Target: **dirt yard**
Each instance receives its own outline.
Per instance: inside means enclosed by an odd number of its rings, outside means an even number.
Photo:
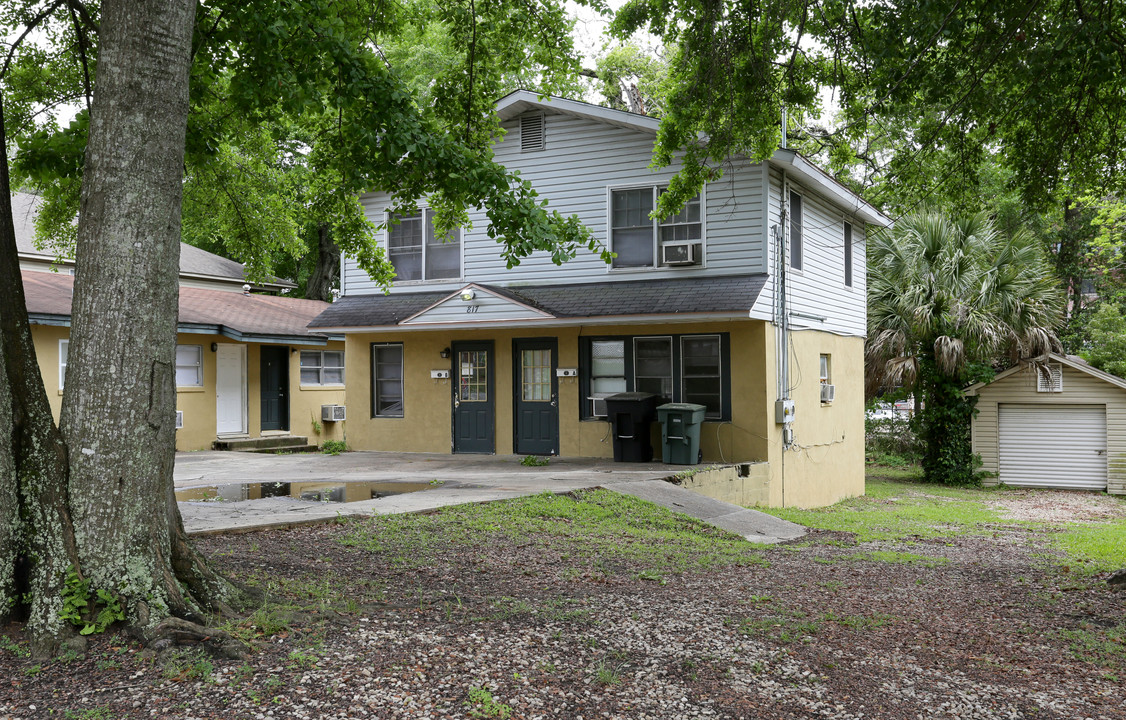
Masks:
[[[18,627],[0,628],[0,718],[568,718],[835,718],[1126,718],[1126,593],[1112,593],[1099,576],[1077,572],[1047,541],[1052,528],[1033,515],[1056,512],[1049,496],[1017,493],[982,503],[1010,520],[989,521],[944,537],[926,533],[858,542],[854,533],[824,530],[785,546],[755,547],[664,511],[598,492],[528,503],[513,509],[449,511],[433,515],[205,538],[200,543],[224,571],[268,588],[276,602],[228,628],[254,648],[246,661],[215,660],[196,648],[175,649],[155,659],[120,636],[96,636],[85,653],[32,664]],[[1126,517],[1123,503],[1112,499],[1089,520]],[[874,505],[899,502],[891,491],[871,498]],[[1067,502],[1089,504],[1071,493]]]

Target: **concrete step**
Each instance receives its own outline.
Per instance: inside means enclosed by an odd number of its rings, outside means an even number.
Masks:
[[[274,452],[279,450],[296,451],[305,451],[304,448],[310,447],[308,438],[303,436],[290,436],[267,436],[255,438],[244,438],[216,440],[213,444],[213,449],[220,450],[255,452]],[[315,445],[311,446],[316,449]]]
[[[320,448],[316,445],[306,444],[271,448],[264,448],[245,450],[248,452],[267,454],[283,454],[306,453],[313,453],[320,452]]]

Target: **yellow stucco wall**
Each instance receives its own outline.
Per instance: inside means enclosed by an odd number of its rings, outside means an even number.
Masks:
[[[593,336],[729,333],[733,415],[731,422],[705,422],[700,438],[705,462],[761,459],[766,453],[762,415],[751,406],[765,402],[763,383],[764,322],[744,321],[689,324],[601,326],[590,328],[513,329],[417,331],[403,334],[357,334],[347,336],[346,373],[349,378],[349,444],[356,449],[446,453],[451,451],[451,380],[430,378],[430,370],[450,370],[451,360],[441,358],[439,352],[456,341],[493,340],[495,352],[495,437],[497,454],[513,453],[512,347],[514,338],[557,338],[560,368],[579,368],[579,337]],[[575,457],[613,457],[609,422],[579,420],[580,386],[578,377],[558,378],[560,455]],[[372,343],[404,343],[404,416],[400,418],[371,418],[370,348]],[[653,424],[654,447],[659,450],[660,428]]]
[[[864,458],[863,339],[810,330],[791,332],[790,349],[791,395],[795,402],[794,446],[783,451],[781,427],[775,423],[773,400],[767,410],[770,429],[770,506],[819,507],[864,494]],[[831,364],[831,379],[836,388],[835,401],[828,405],[820,402],[819,362],[821,354],[829,354]],[[767,362],[772,378],[774,365],[773,328],[769,328],[771,342]],[[772,396],[775,392],[773,381],[769,390]]]
[[[212,343],[234,343],[231,339],[218,335],[194,334],[179,334],[178,344],[201,346],[203,384],[199,387],[177,387],[177,410],[184,412],[183,427],[177,431],[177,451],[210,449],[216,438],[216,353],[211,350]],[[320,423],[320,433],[316,432],[314,421],[320,422],[322,404],[345,404],[344,386],[300,386],[300,350],[344,350],[344,342],[331,342],[323,346],[292,345],[289,370],[290,434],[307,436],[310,443],[321,444],[326,440],[345,440],[346,423]],[[61,410],[62,394],[59,378],[59,341],[69,338],[69,328],[33,324],[32,335],[48,398],[57,422]],[[257,437],[261,434],[260,371],[260,343],[238,343],[246,346],[248,437]]]

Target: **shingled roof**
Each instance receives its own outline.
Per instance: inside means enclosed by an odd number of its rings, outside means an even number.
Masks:
[[[308,330],[308,323],[330,306],[326,302],[276,296],[235,293],[227,291],[181,286],[179,300],[179,327],[181,331],[210,332],[245,341],[295,342],[320,344],[326,340],[326,335]],[[69,324],[74,277],[67,274],[46,272],[24,271],[22,275],[29,316],[33,322],[61,324]]]
[[[12,210],[18,254],[22,257],[48,263],[60,261],[64,264],[71,264],[72,260],[69,256],[60,258],[53,248],[38,248],[35,243],[36,231],[35,225],[40,201],[39,197],[30,193],[16,192],[11,195]],[[181,242],[180,259],[180,276],[204,278],[229,283],[237,287],[245,282],[245,268],[241,263]],[[292,282],[271,277],[267,282],[259,284],[258,287],[271,290],[296,287]]]
[[[482,288],[545,312],[557,319],[625,316],[724,313],[741,313],[750,311],[763,287],[767,276],[762,274],[702,278],[672,279],[508,287],[478,284]],[[344,328],[394,326],[449,296],[449,291],[348,296],[331,305],[311,323],[310,328]]]

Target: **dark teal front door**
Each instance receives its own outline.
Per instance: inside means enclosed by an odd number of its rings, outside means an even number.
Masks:
[[[514,446],[516,454],[555,455],[559,453],[557,362],[557,341],[553,338],[540,339],[514,339]]]
[[[288,370],[290,353],[288,347],[267,346],[263,344],[261,351],[260,393],[261,397],[261,430],[289,430],[289,400],[288,396],[289,376]]]
[[[495,453],[495,407],[493,342],[482,342],[452,343],[453,367],[453,453]]]

